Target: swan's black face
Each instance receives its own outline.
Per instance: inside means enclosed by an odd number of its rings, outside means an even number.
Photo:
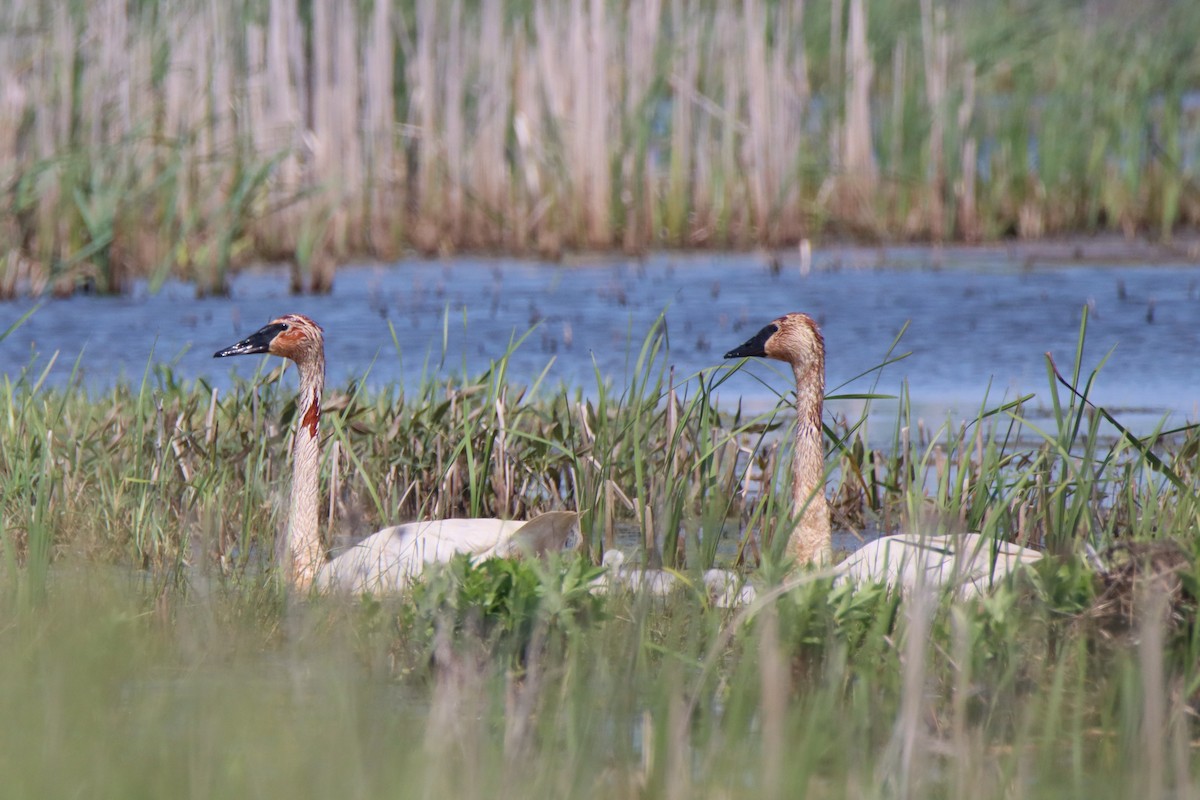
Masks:
[[[729,351],[723,357],[727,359],[749,357],[767,357],[766,347],[768,340],[779,331],[779,326],[774,322],[764,327],[753,337],[737,347]]]
[[[290,359],[299,364],[315,360],[323,360],[323,332],[321,327],[308,317],[298,314],[285,314],[271,322],[250,336],[235,344],[215,353],[213,357],[268,353]]]
[[[270,353],[270,345],[278,335],[288,329],[288,324],[280,322],[275,322],[265,326],[250,336],[213,354],[217,358],[239,355]]]

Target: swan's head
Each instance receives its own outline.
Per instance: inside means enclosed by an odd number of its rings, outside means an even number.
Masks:
[[[806,314],[795,312],[784,315],[764,327],[748,340],[725,354],[725,358],[764,357],[788,362],[799,368],[802,372],[812,368],[824,366],[824,345],[823,338],[815,321]]]
[[[301,363],[323,354],[323,329],[310,318],[297,314],[286,314],[272,321],[248,337],[215,353],[216,358],[241,355],[269,353]]]

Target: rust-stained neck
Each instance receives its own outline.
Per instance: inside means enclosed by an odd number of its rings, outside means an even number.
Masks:
[[[317,571],[325,559],[325,552],[320,540],[319,521],[320,414],[325,372],[323,338],[320,327],[303,316],[289,315],[279,320],[292,322],[289,329],[278,336],[271,351],[295,360],[300,376],[300,392],[293,450],[293,473],[286,540],[290,583],[298,591],[307,591],[311,586]]]
[[[297,590],[308,591],[324,558],[319,533],[319,482],[320,448],[319,431],[325,366],[322,328],[309,318],[298,314],[287,314],[273,320],[253,334],[233,345],[215,353],[215,357],[268,353],[290,359],[296,363],[301,381],[293,448],[293,476],[290,494],[288,519],[282,558],[289,582]]]

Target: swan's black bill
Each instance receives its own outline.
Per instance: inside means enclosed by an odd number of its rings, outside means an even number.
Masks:
[[[265,326],[250,336],[235,344],[214,353],[214,358],[225,357],[239,355],[267,353],[274,338],[281,332],[287,329],[287,326],[281,323],[274,323]]]
[[[724,355],[725,359],[748,357],[766,357],[765,346],[767,341],[779,330],[777,324],[771,323],[764,327],[753,337],[737,347],[729,351]]]

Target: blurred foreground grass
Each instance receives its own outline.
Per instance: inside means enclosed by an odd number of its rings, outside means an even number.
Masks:
[[[1114,627],[1081,614],[1093,598],[1092,577],[1077,561],[1058,562],[980,602],[895,597],[878,588],[831,590],[824,580],[799,586],[751,616],[705,607],[699,595],[680,593],[664,601],[626,596],[566,602],[586,614],[567,619],[552,597],[567,566],[521,567],[547,592],[530,595],[527,630],[487,634],[484,612],[466,613],[457,623],[443,610],[450,599],[480,609],[480,599],[443,572],[430,575],[419,597],[347,605],[329,599],[289,604],[242,589],[176,598],[168,604],[129,574],[55,567],[45,599],[32,606],[0,600],[0,770],[6,797],[256,796],[339,797],[893,797],[1187,797],[1196,793],[1197,632],[1195,628],[1195,553],[1190,554],[1187,622],[1167,623],[1162,603],[1141,604],[1133,624]]]

